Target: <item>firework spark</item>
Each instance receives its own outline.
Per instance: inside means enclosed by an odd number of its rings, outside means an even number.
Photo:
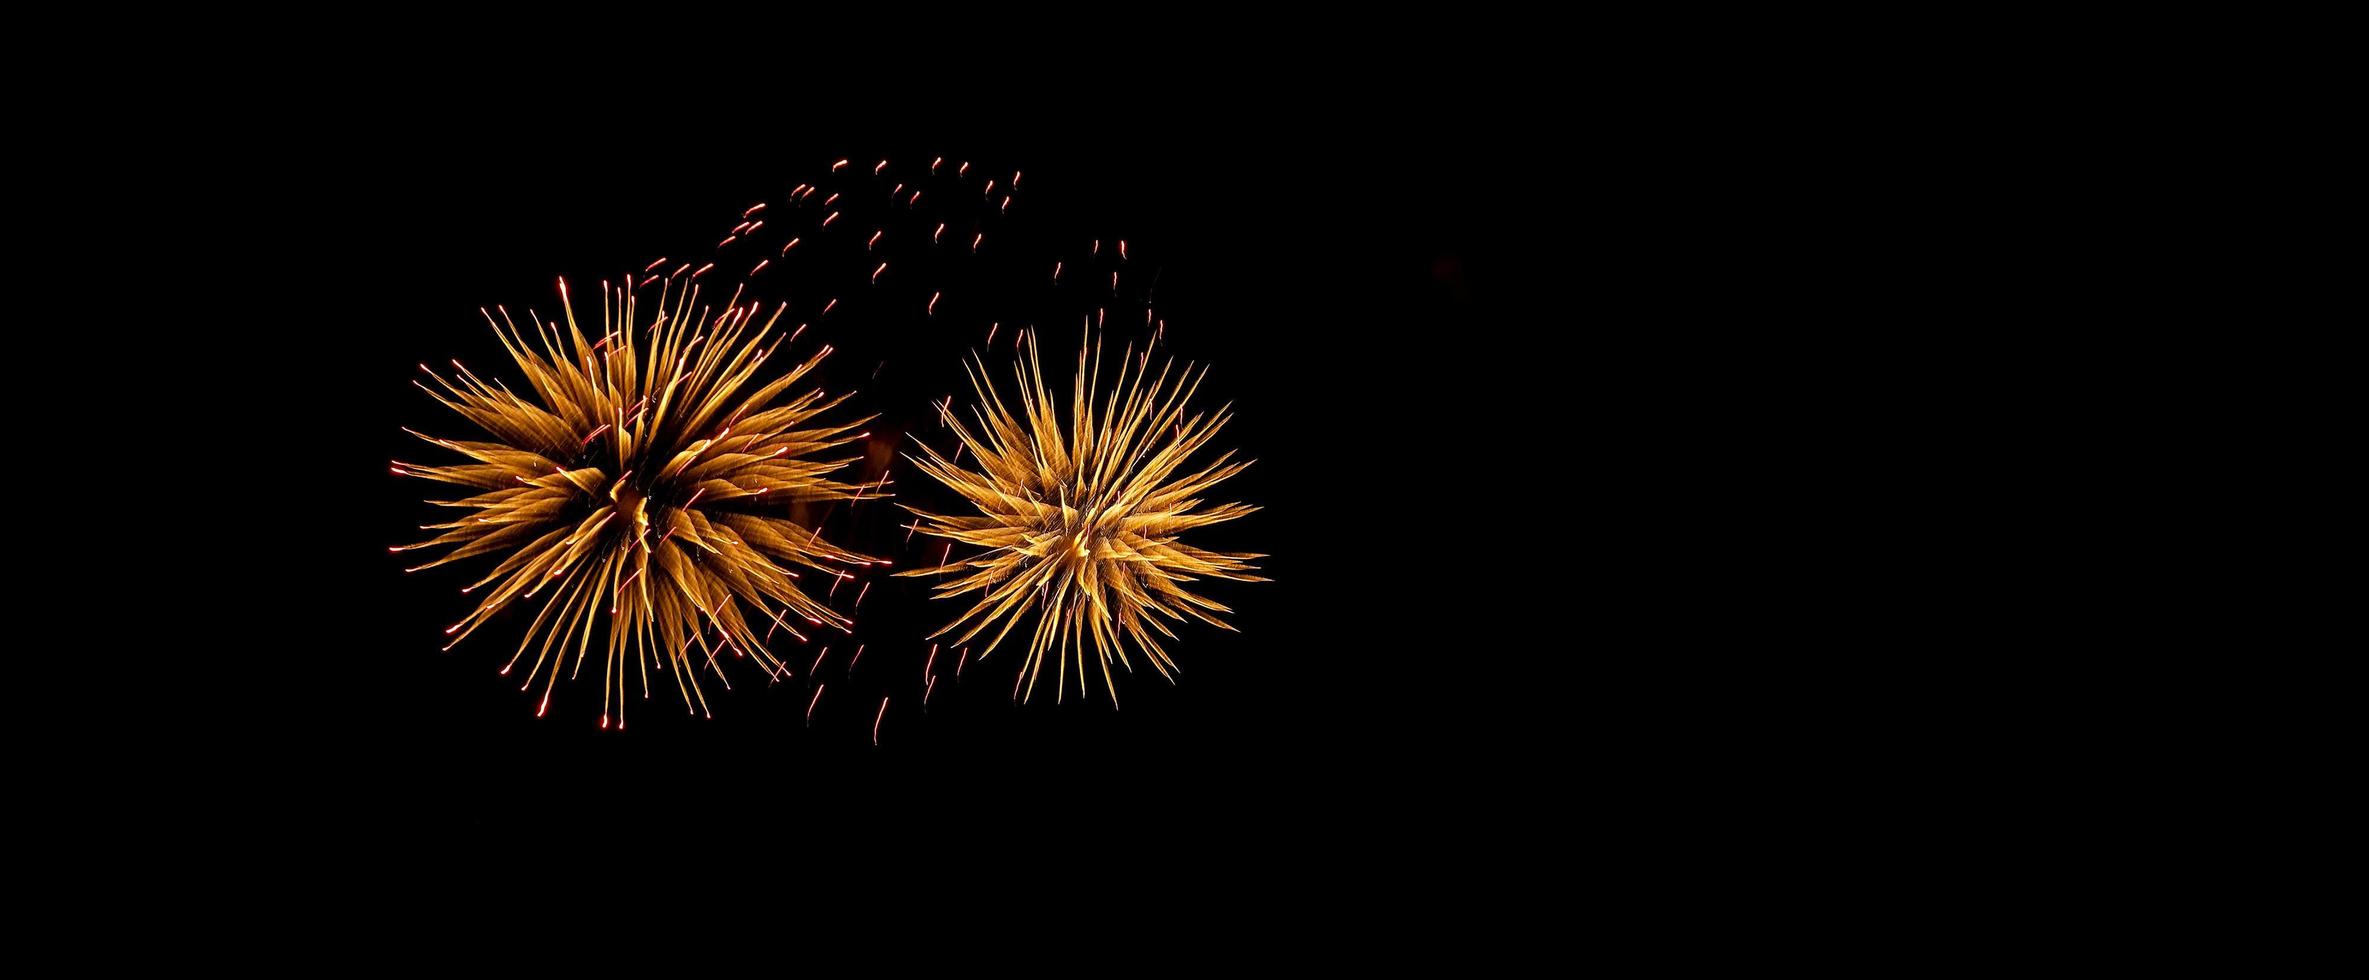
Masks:
[[[547,323],[531,314],[535,344],[504,310],[491,324],[536,397],[524,398],[459,366],[453,380],[427,372],[443,391],[418,386],[493,438],[464,442],[412,433],[475,462],[451,467],[395,462],[395,473],[473,488],[477,495],[432,503],[468,512],[453,522],[424,526],[440,535],[393,551],[452,545],[452,552],[410,572],[480,555],[502,555],[498,566],[463,592],[490,587],[473,611],[446,631],[456,645],[510,605],[548,593],[504,675],[541,639],[522,691],[543,677],[542,714],[574,639],[576,675],[591,648],[598,606],[607,606],[602,725],[622,724],[626,685],[636,666],[646,700],[649,665],[672,670],[687,709],[708,712],[698,676],[704,669],[725,682],[719,655],[748,656],[776,677],[788,669],[754,630],[761,624],[806,639],[779,611],[846,632],[852,621],[804,594],[787,564],[842,575],[837,567],[870,565],[876,560],[836,547],[779,511],[790,502],[850,500],[887,496],[827,478],[849,461],[812,458],[863,437],[845,434],[870,419],[824,427],[814,420],[843,401],[813,390],[776,402],[831,351],[827,345],[782,376],[760,385],[752,381],[785,341],[772,336],[786,305],[758,324],[759,307],[731,301],[712,319],[693,288],[668,280],[647,323],[636,323],[637,289],[604,289],[602,336],[592,343],[578,325],[562,279],[563,321]]]
[[[981,468],[963,469],[924,444],[913,463],[976,507],[977,516],[942,516],[902,504],[919,519],[922,533],[988,549],[972,557],[898,574],[960,576],[934,586],[938,599],[977,593],[975,603],[930,639],[961,631],[948,645],[960,645],[994,628],[981,660],[1032,610],[1038,616],[1022,672],[1032,695],[1048,652],[1055,654],[1057,701],[1074,669],[1083,694],[1089,643],[1115,706],[1112,658],[1129,670],[1128,639],[1171,682],[1175,663],[1149,633],[1176,639],[1162,619],[1181,622],[1188,616],[1231,630],[1212,614],[1232,611],[1182,587],[1199,577],[1262,582],[1248,562],[1263,555],[1210,552],[1178,543],[1181,532],[1238,518],[1259,509],[1236,502],[1202,508],[1200,495],[1249,466],[1228,452],[1191,475],[1175,475],[1230,419],[1228,410],[1186,416],[1186,406],[1208,370],[1173,372],[1166,362],[1155,379],[1130,368],[1132,349],[1121,357],[1117,380],[1106,397],[1098,396],[1099,345],[1081,345],[1066,428],[1042,376],[1035,336],[1028,332],[1028,358],[1015,366],[1021,412],[1015,417],[974,359],[970,380],[979,397],[977,433],[945,407],[940,414]]]

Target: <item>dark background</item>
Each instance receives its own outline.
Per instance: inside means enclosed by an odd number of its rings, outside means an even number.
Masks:
[[[499,847],[495,872],[704,863],[759,888],[837,895],[737,860],[754,849],[882,865],[965,854],[1055,874],[1108,862],[1162,889],[1190,855],[1269,857],[1209,906],[1295,927],[1334,911],[1297,888],[1318,869],[1422,884],[1409,895],[1336,874],[1316,880],[1424,915],[1489,896],[1568,895],[1633,859],[1654,886],[1691,898],[1720,890],[1721,856],[1742,851],[1824,860],[1785,817],[1848,835],[1910,818],[1898,799],[1833,818],[1821,772],[1881,791],[1935,764],[1860,707],[1924,717],[1957,680],[1916,677],[1934,621],[1897,623],[1892,594],[1932,586],[1913,563],[1851,550],[1852,528],[1904,492],[1901,473],[1838,484],[1844,456],[1889,469],[1901,446],[1932,442],[1902,399],[1861,397],[1856,374],[1928,385],[1927,364],[1898,356],[1933,297],[1873,291],[1853,256],[1885,270],[1937,254],[1837,217],[1900,151],[1853,154],[1799,120],[1853,99],[1799,99],[1778,74],[1721,75],[1681,56],[1642,66],[1514,50],[1417,20],[1410,43],[1367,44],[1338,33],[1139,60],[1133,33],[1106,38],[1125,58],[1036,57],[982,43],[937,74],[892,37],[749,32],[769,50],[713,54],[734,76],[668,72],[614,43],[441,51],[364,43],[296,44],[298,65],[195,43],[197,70],[135,75],[158,95],[112,104],[62,78],[27,114],[72,112],[74,130],[25,154],[83,168],[98,186],[27,183],[34,204],[62,185],[83,234],[64,238],[72,268],[99,273],[76,310],[22,332],[99,346],[87,361],[26,360],[31,381],[71,387],[58,402],[24,400],[35,474],[96,475],[106,536],[90,547],[81,512],[26,510],[92,563],[53,580],[75,618],[36,605],[26,618],[74,682],[25,689],[67,717],[20,747],[27,763],[71,772],[66,793],[27,792],[25,810],[89,816],[109,845],[166,839],[177,856],[288,852],[351,884],[349,852],[452,837]],[[835,159],[911,161],[939,154],[1028,172],[1028,215],[1052,249],[1123,236],[1157,264],[1174,353],[1215,364],[1206,404],[1231,396],[1241,416],[1223,440],[1261,462],[1225,490],[1266,508],[1209,539],[1266,553],[1274,583],[1212,586],[1243,631],[1185,630],[1182,684],[1126,677],[1119,712],[1093,699],[1011,706],[1008,659],[915,707],[921,639],[947,612],[889,590],[861,610],[865,628],[896,632],[804,727],[804,682],[719,696],[715,721],[683,719],[661,691],[625,734],[598,730],[586,680],[562,688],[547,719],[496,671],[514,620],[439,654],[467,568],[406,577],[386,547],[415,539],[430,486],[388,475],[388,457],[429,458],[395,428],[454,429],[409,383],[417,363],[457,356],[497,375],[479,305],[551,308],[553,276],[584,283],[713,242],[749,202],[775,199]],[[914,343],[914,322],[847,323],[824,383],[866,391],[860,411],[913,413],[939,395],[961,345]],[[91,457],[49,404],[136,416]],[[161,358],[168,387],[117,392],[112,364]],[[159,712],[106,699],[120,675],[163,694]],[[1879,524],[1890,549],[1918,549],[1927,515]],[[648,19],[618,26],[649,48],[696,45]],[[210,907],[246,885],[242,860],[202,881]],[[103,659],[122,621],[158,636],[128,657]],[[178,460],[113,468],[116,444],[136,458],[157,438]],[[1935,185],[1879,196],[1893,226]],[[498,62],[544,79],[524,88],[471,73]],[[896,698],[876,748],[865,715],[881,692]],[[1440,865],[1479,870],[1469,887],[1435,887]],[[881,540],[885,510],[834,533]],[[1890,139],[1881,119],[1851,122],[1856,139]]]
[[[1912,238],[1837,227],[1833,213],[1900,152],[1838,153],[1803,118],[1855,99],[1800,99],[1775,72],[1727,77],[1680,56],[1641,66],[1481,44],[1419,18],[1406,44],[1321,36],[1139,60],[1133,32],[1103,39],[1124,58],[1030,57],[983,42],[937,77],[894,37],[770,32],[712,56],[762,78],[662,71],[632,49],[696,46],[660,20],[620,23],[627,43],[436,51],[362,42],[298,44],[297,65],[191,42],[198,69],[126,75],[164,93],[121,106],[62,76],[27,111],[74,113],[74,131],[25,155],[80,163],[89,136],[108,138],[67,259],[106,278],[73,314],[24,331],[102,345],[84,365],[30,359],[35,381],[78,386],[60,405],[114,401],[103,365],[160,354],[175,389],[131,392],[134,423],[111,430],[137,455],[154,436],[179,450],[176,465],[99,469],[105,526],[131,539],[85,549],[78,513],[46,511],[103,570],[57,582],[89,616],[29,610],[76,683],[26,688],[69,717],[20,746],[27,761],[73,772],[67,793],[26,792],[25,808],[104,825],[107,847],[163,839],[180,855],[229,856],[232,874],[200,877],[208,908],[237,908],[253,848],[286,852],[351,885],[350,852],[451,837],[499,847],[498,874],[704,863],[758,890],[839,895],[736,859],[758,850],[881,866],[969,853],[1031,873],[1111,864],[1161,890],[1202,854],[1265,858],[1234,888],[1175,887],[1225,919],[1303,933],[1338,909],[1312,883],[1421,917],[1354,946],[1397,953],[1433,916],[1506,894],[1569,932],[1573,892],[1648,911],[1724,894],[1728,853],[1828,861],[1786,818],[1850,836],[1917,822],[1912,799],[1832,813],[1819,772],[1863,752],[1888,758],[1845,779],[1880,792],[1935,762],[1833,701],[1931,717],[1919,645],[1937,624],[1882,622],[1890,591],[1927,585],[1910,562],[1841,556],[1880,589],[1827,575],[1841,536],[1900,486],[1898,474],[1838,488],[1821,449],[1888,462],[1897,445],[1850,440],[1860,418],[1899,419],[1899,400],[1858,398],[1845,322],[1881,319],[1879,352],[1918,332],[1925,296],[1870,299],[1857,254],[1881,269],[1930,259]],[[662,690],[625,734],[598,730],[588,680],[562,687],[548,718],[495,672],[515,620],[438,654],[466,568],[405,577],[386,547],[416,538],[428,487],[387,474],[388,457],[432,458],[394,427],[455,431],[409,383],[415,364],[457,356],[498,375],[479,305],[551,308],[553,276],[582,283],[712,243],[749,202],[779,197],[835,159],[911,161],[939,154],[1029,173],[1028,215],[1049,250],[1123,236],[1158,266],[1173,352],[1215,364],[1205,404],[1232,397],[1241,417],[1222,441],[1261,461],[1226,492],[1266,507],[1209,540],[1265,552],[1274,583],[1212,586],[1243,631],[1185,630],[1182,684],[1126,677],[1119,712],[1094,699],[1012,706],[1007,658],[915,707],[922,634],[946,617],[904,581],[868,601],[863,624],[888,636],[805,727],[803,682],[718,696],[715,721],[683,719]],[[823,382],[866,391],[858,410],[911,414],[940,394],[962,344],[906,341],[922,323],[844,324]],[[74,429],[26,426],[44,474],[82,450]],[[104,698],[120,672],[163,692],[165,712],[131,711]],[[101,660],[121,619],[160,636],[128,658]],[[885,509],[834,532],[862,546],[893,536]],[[546,79],[528,90],[469,74],[497,61]],[[1893,356],[1866,373],[1917,386],[1929,375]],[[1135,906],[1086,889],[1047,911]],[[1880,197],[1889,223],[1927,193],[1923,184]],[[883,691],[896,700],[875,748],[866,710]],[[1881,525],[1895,547],[1917,547],[1919,518]],[[1656,892],[1603,886],[1633,860]],[[1517,279],[1541,302],[1515,314],[1504,294]],[[1710,97],[1672,107],[1654,93],[1693,86]],[[1479,872],[1462,888],[1425,873],[1445,865]],[[1867,638],[1875,670],[1833,653]],[[1896,129],[1874,118],[1849,127],[1886,143]],[[944,499],[907,471],[901,492]],[[1770,876],[1785,889],[1831,869]],[[1058,79],[1012,80],[1019,61]],[[285,892],[338,917],[347,905]],[[837,48],[858,65],[808,61]]]
[[[1418,90],[1324,115],[1281,104],[1054,107],[1005,119],[887,112],[767,113],[640,105],[381,101],[353,106],[287,146],[280,193],[311,189],[270,224],[293,316],[255,347],[286,385],[252,417],[302,468],[275,478],[298,539],[246,545],[239,557],[286,590],[274,625],[253,629],[252,675],[241,674],[255,737],[230,765],[333,826],[394,835],[434,832],[501,840],[610,813],[764,842],[860,827],[948,826],[1014,818],[1047,832],[1213,846],[1320,838],[1346,822],[1433,809],[1475,782],[1506,718],[1507,662],[1476,669],[1499,603],[1483,600],[1510,467],[1477,446],[1494,432],[1493,347],[1477,346],[1492,274],[1475,215],[1507,193],[1457,94]],[[458,357],[481,374],[515,377],[475,310],[496,304],[555,312],[554,276],[567,275],[584,317],[595,283],[656,258],[706,254],[754,201],[773,203],[841,157],[911,173],[939,154],[988,174],[1026,173],[1009,243],[1016,254],[1081,259],[1092,239],[1129,241],[1128,278],[1154,270],[1169,354],[1214,366],[1197,404],[1233,402],[1236,420],[1217,442],[1259,462],[1211,497],[1266,508],[1205,534],[1205,546],[1263,552],[1268,583],[1211,583],[1240,632],[1181,626],[1175,686],[1146,670],[1120,677],[1119,711],[1100,695],[1011,702],[1014,642],[955,679],[942,653],[938,688],[921,709],[923,639],[959,607],[926,601],[921,580],[882,579],[864,601],[856,640],[839,639],[819,678],[830,686],[809,728],[807,677],[769,687],[753,669],[733,672],[734,692],[709,687],[713,720],[685,717],[670,684],[656,680],[625,733],[599,730],[598,680],[561,681],[547,717],[498,670],[524,625],[508,615],[447,654],[442,630],[470,607],[456,591],[487,567],[473,561],[406,576],[421,553],[387,554],[439,516],[419,501],[442,487],[390,475],[386,460],[443,461],[396,426],[459,437],[468,429],[411,385],[417,365]],[[862,392],[840,415],[882,413],[877,430],[929,427],[929,399],[969,400],[956,365],[980,335],[950,306],[947,325],[880,312],[829,320],[806,335],[839,347],[820,375],[824,388]],[[910,563],[897,510],[874,503],[830,526],[836,540]],[[993,283],[1024,275],[981,264],[944,273],[1012,304],[1057,302]],[[1079,331],[1074,319],[1044,333],[1048,377],[1064,385]],[[901,496],[946,510],[951,497],[899,459],[893,472]],[[987,363],[1009,370],[1008,323]],[[875,748],[870,725],[882,694],[892,701]],[[867,644],[861,668],[845,672],[847,642]]]

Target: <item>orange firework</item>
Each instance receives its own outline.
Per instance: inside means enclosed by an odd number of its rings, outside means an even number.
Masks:
[[[985,379],[983,363],[970,372],[979,399],[977,435],[944,405],[939,412],[980,467],[964,469],[925,445],[913,463],[973,504],[978,516],[941,516],[907,506],[922,533],[988,549],[979,555],[900,575],[959,575],[934,587],[940,599],[977,593],[974,604],[931,638],[963,630],[949,645],[961,645],[991,628],[996,630],[981,660],[1031,611],[1038,615],[1022,674],[1032,695],[1048,651],[1055,653],[1057,701],[1073,664],[1083,693],[1088,644],[1115,705],[1112,657],[1129,669],[1128,640],[1171,682],[1175,664],[1149,633],[1176,639],[1164,622],[1192,617],[1231,630],[1212,614],[1232,611],[1183,587],[1200,576],[1252,582],[1256,554],[1210,552],[1179,543],[1186,530],[1237,519],[1258,509],[1235,502],[1203,508],[1199,496],[1251,464],[1231,461],[1230,451],[1189,476],[1174,475],[1230,420],[1228,410],[1186,416],[1186,406],[1207,370],[1172,373],[1170,364],[1147,380],[1146,360],[1123,354],[1115,383],[1096,414],[1100,354],[1082,345],[1066,427],[1043,380],[1033,331],[1029,332],[1029,357],[1015,368],[1021,412],[1016,417]]]
[[[648,323],[637,323],[634,289],[604,289],[602,335],[592,340],[579,328],[562,280],[563,323],[533,317],[533,344],[506,312],[487,317],[535,396],[530,400],[453,362],[458,376],[450,381],[421,366],[443,391],[418,386],[493,438],[464,442],[412,433],[475,461],[450,467],[394,462],[394,473],[473,488],[475,496],[431,503],[465,510],[460,520],[425,526],[438,536],[394,551],[449,545],[452,552],[409,572],[479,555],[501,555],[496,568],[462,592],[487,589],[474,611],[446,631],[461,641],[506,607],[548,593],[504,675],[535,645],[537,652],[522,691],[543,676],[542,715],[573,640],[572,676],[581,671],[596,629],[595,605],[607,607],[602,726],[614,715],[622,728],[627,676],[636,667],[647,699],[649,665],[672,671],[687,709],[708,710],[697,676],[704,670],[723,678],[721,653],[749,657],[773,677],[789,670],[765,645],[777,629],[806,639],[786,616],[845,631],[851,621],[805,594],[788,564],[839,577],[876,560],[834,546],[782,513],[792,501],[860,500],[886,496],[875,487],[855,487],[827,478],[849,461],[811,458],[864,437],[814,420],[843,401],[812,390],[780,398],[831,351],[827,345],[778,378],[758,386],[752,380],[787,340],[773,333],[782,308],[758,325],[758,307],[731,302],[711,319],[690,286],[675,292],[670,278]]]

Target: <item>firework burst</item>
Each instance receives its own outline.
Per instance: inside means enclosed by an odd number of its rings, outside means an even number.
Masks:
[[[898,574],[958,576],[934,586],[938,599],[977,594],[973,605],[930,638],[961,632],[951,643],[959,646],[993,628],[983,659],[1032,611],[1038,616],[1016,686],[1032,696],[1049,651],[1055,660],[1057,701],[1073,669],[1083,694],[1089,645],[1115,707],[1112,659],[1130,670],[1129,641],[1171,682],[1176,664],[1150,634],[1176,639],[1165,622],[1192,618],[1232,630],[1214,615],[1232,610],[1184,588],[1198,577],[1260,582],[1249,562],[1263,555],[1210,552],[1179,543],[1184,531],[1240,518],[1258,509],[1237,502],[1203,508],[1199,496],[1249,466],[1230,451],[1190,475],[1175,475],[1230,420],[1229,410],[1187,416],[1187,405],[1207,371],[1172,371],[1172,361],[1148,378],[1148,360],[1126,351],[1107,396],[1099,395],[1100,345],[1081,345],[1066,427],[1044,381],[1032,330],[1026,359],[1015,366],[1020,412],[1016,416],[986,379],[984,365],[974,360],[969,377],[981,403],[974,410],[977,432],[942,406],[941,416],[979,466],[968,470],[923,444],[915,465],[974,505],[977,516],[941,516],[906,505],[919,532],[988,550],[969,558]]]
[[[824,427],[815,420],[845,399],[810,390],[782,401],[782,396],[831,352],[827,345],[770,383],[753,383],[768,359],[790,340],[774,332],[783,307],[758,323],[759,308],[733,300],[711,318],[693,288],[668,278],[649,323],[636,323],[636,289],[603,287],[602,336],[591,340],[578,325],[562,280],[563,321],[547,323],[530,313],[533,341],[507,313],[485,315],[536,397],[525,398],[455,363],[449,380],[422,366],[440,389],[418,386],[493,438],[489,441],[459,441],[411,433],[475,461],[450,467],[394,462],[394,473],[472,488],[473,497],[429,502],[466,512],[429,540],[392,551],[451,545],[451,552],[410,572],[480,555],[502,555],[494,569],[462,592],[485,591],[474,610],[448,630],[455,645],[507,608],[547,594],[504,674],[533,646],[537,653],[521,690],[543,678],[542,715],[573,643],[571,678],[581,671],[597,627],[596,607],[607,607],[602,721],[622,727],[626,685],[635,673],[647,699],[650,665],[672,672],[687,709],[707,713],[700,672],[724,681],[723,654],[748,657],[775,678],[790,670],[766,645],[776,631],[807,639],[790,620],[846,631],[851,621],[806,594],[792,565],[839,578],[876,560],[836,547],[782,513],[791,502],[857,500],[886,496],[878,487],[849,486],[828,477],[851,460],[817,460],[814,456],[865,437],[847,432],[869,420]]]

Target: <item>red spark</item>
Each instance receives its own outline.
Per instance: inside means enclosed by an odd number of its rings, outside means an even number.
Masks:
[[[644,272],[649,273],[653,271],[660,265],[664,263],[668,258],[661,256],[645,267]]]
[[[826,685],[818,684],[817,688],[806,713],[806,722],[810,727],[811,723],[811,716],[816,705]]]
[[[884,696],[877,714],[873,731],[873,743],[877,748],[878,742],[878,733],[880,724],[885,715],[885,710],[888,704],[889,698]]]

